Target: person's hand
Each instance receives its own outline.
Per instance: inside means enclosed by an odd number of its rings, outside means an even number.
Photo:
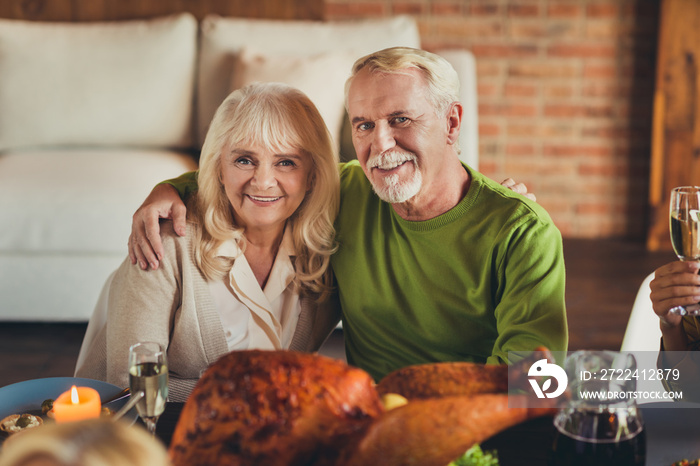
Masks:
[[[650,296],[652,301],[654,311],[661,320],[662,327],[674,327],[679,326],[682,320],[682,316],[668,312],[676,306],[686,306],[700,302],[700,276],[697,272],[700,268],[700,263],[693,261],[675,261],[658,268],[655,272],[655,277],[650,283],[651,292]]]
[[[533,193],[529,193],[526,185],[522,183],[516,183],[516,181],[511,178],[507,178],[507,179],[501,182],[501,185],[512,190],[513,191],[524,196],[533,201],[536,201],[536,197]]]
[[[132,221],[132,229],[128,244],[129,256],[132,264],[138,263],[143,270],[147,270],[149,266],[153,269],[157,269],[163,256],[163,249],[160,234],[159,218],[172,219],[175,232],[180,236],[184,236],[186,232],[186,208],[175,189],[170,184],[160,184],[155,187],[133,216]]]

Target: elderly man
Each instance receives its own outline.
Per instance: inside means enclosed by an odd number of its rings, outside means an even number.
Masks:
[[[352,137],[358,160],[341,165],[341,207],[336,223],[338,251],[331,259],[338,286],[348,362],[362,368],[378,380],[391,371],[407,365],[440,361],[508,362],[508,351],[530,351],[541,345],[555,351],[566,351],[568,339],[564,298],[565,274],[561,235],[543,208],[460,163],[457,143],[463,109],[458,100],[459,79],[450,64],[437,55],[411,48],[390,48],[358,59],[346,84],[346,104],[352,127]],[[158,251],[158,217],[174,217],[176,224],[184,222],[183,206],[168,184],[159,186],[135,215],[130,252],[133,262],[157,264],[153,251]],[[197,187],[190,181],[173,182],[182,194]]]

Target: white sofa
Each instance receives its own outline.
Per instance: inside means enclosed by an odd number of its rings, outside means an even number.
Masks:
[[[231,90],[252,81],[283,81],[301,88],[316,102],[337,142],[342,158],[354,158],[343,108],[343,83],[355,58],[373,51],[396,45],[421,46],[416,23],[408,17],[352,22],[263,21],[207,16],[199,25],[192,15],[186,13],[161,18],[107,23],[39,23],[0,19],[0,320],[88,321],[106,278],[125,259],[132,214],[156,182],[196,168],[196,156],[215,108]],[[460,73],[465,114],[461,140],[462,158],[476,169],[478,162],[474,57],[466,50],[441,51]]]

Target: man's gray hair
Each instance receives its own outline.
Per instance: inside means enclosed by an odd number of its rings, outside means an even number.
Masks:
[[[458,75],[450,63],[441,56],[419,49],[404,47],[392,47],[365,56],[357,60],[353,65],[351,74],[346,82],[345,89],[346,107],[349,88],[355,76],[363,69],[367,69],[371,72],[394,73],[400,73],[407,69],[417,69],[421,71],[426,80],[428,87],[428,99],[434,107],[438,115],[445,115],[452,103],[459,101],[459,93],[460,85]]]

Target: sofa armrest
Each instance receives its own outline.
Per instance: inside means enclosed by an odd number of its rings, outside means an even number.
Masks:
[[[464,106],[462,124],[459,140],[461,150],[460,159],[474,169],[478,171],[479,159],[478,120],[478,108],[476,78],[476,66],[474,54],[465,49],[451,49],[449,50],[436,50],[435,52],[450,62],[457,72],[460,80],[460,100]]]

